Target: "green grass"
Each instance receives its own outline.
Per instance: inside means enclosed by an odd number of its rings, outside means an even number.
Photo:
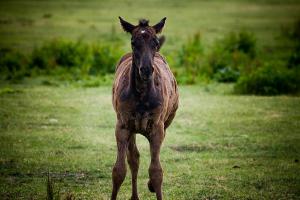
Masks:
[[[180,106],[173,124],[168,130],[161,154],[161,159],[164,170],[164,196],[169,199],[300,199],[300,162],[300,97],[286,96],[268,97],[246,96],[235,96],[231,94],[232,85],[211,84],[206,86],[180,86]],[[25,79],[20,86],[5,82],[0,82],[0,199],[45,199],[48,170],[54,183],[54,190],[64,196],[73,193],[77,199],[108,199],[111,191],[111,171],[116,155],[116,147],[114,135],[115,116],[111,103],[111,88],[106,86],[95,88],[85,88],[80,86],[96,86],[103,83],[95,78],[86,83],[62,84],[51,78],[39,77],[33,79]],[[121,39],[124,43],[124,52],[130,49],[129,35],[122,32],[117,16],[122,16],[127,20],[135,24],[140,17],[150,18],[152,24],[167,16],[167,23],[163,33],[168,39],[162,50],[166,56],[178,51],[187,38],[200,31],[202,35],[204,46],[209,47],[215,39],[223,37],[226,33],[243,29],[251,31],[257,36],[259,48],[264,47],[275,57],[272,52],[282,52],[284,44],[278,42],[282,26],[290,26],[300,15],[300,1],[296,0],[239,0],[190,1],[174,0],[141,0],[137,1],[97,0],[75,1],[46,0],[42,1],[26,0],[2,1],[0,3],[0,48],[6,47],[19,49],[23,52],[29,52],[35,47],[45,42],[58,37],[76,41],[81,40],[93,43]],[[149,145],[142,136],[137,136],[138,144],[141,154],[141,163],[138,181],[140,199],[156,199],[147,189],[149,159]],[[120,199],[130,199],[130,174],[128,169],[128,175],[120,191]],[[107,76],[108,82],[112,78]]]
[[[157,22],[164,16],[168,17],[166,26],[163,33],[167,36],[167,42],[164,49],[168,51],[178,48],[182,41],[196,32],[201,31],[206,44],[210,44],[215,38],[222,37],[224,34],[233,30],[246,29],[254,32],[258,37],[260,45],[274,46],[280,31],[281,26],[286,26],[292,24],[300,15],[300,2],[297,0],[289,0],[285,1],[275,0],[257,0],[253,1],[245,0],[229,0],[231,1],[220,0],[208,1],[204,0],[200,1],[192,0],[187,1],[177,0],[141,0],[137,1],[127,0],[122,1],[114,0],[103,0],[71,1],[49,0],[40,1],[28,0],[21,1],[17,0],[2,0],[0,4],[0,47],[13,47],[25,50],[31,50],[34,46],[39,45],[44,41],[57,37],[67,38],[72,40],[81,39],[93,42],[107,40],[113,33],[121,37],[126,43],[125,49],[129,51],[129,46],[128,35],[122,32],[118,19],[119,14],[132,23],[137,23],[138,19],[143,17],[151,19],[152,24]]]
[[[300,193],[299,161],[300,145],[300,98],[289,96],[266,97],[246,96],[234,96],[230,94],[231,87],[224,85],[211,85],[207,86],[180,86],[180,106],[176,117],[172,125],[168,130],[161,154],[161,160],[164,170],[164,195],[166,199],[299,199]],[[4,87],[2,84],[0,95],[0,193],[1,199],[44,199],[46,195],[46,181],[48,169],[55,183],[54,188],[62,194],[73,193],[77,199],[108,199],[111,191],[111,170],[115,160],[116,147],[114,136],[115,115],[111,103],[111,87],[85,88],[18,85]],[[138,181],[138,187],[141,199],[155,199],[154,195],[147,190],[149,155],[148,142],[141,136],[137,136],[138,144],[141,154],[141,163]],[[128,169],[127,177],[121,189],[119,199],[130,199],[130,173]]]

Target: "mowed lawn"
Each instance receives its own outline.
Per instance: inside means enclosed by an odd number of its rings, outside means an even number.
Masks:
[[[161,160],[164,170],[164,181],[163,188],[165,199],[299,199],[300,195],[300,98],[289,96],[266,97],[246,96],[236,96],[229,94],[220,94],[225,89],[218,86],[180,86],[180,106],[176,117],[172,125],[168,130],[161,153]],[[55,191],[60,192],[62,196],[71,191],[78,199],[108,199],[111,191],[111,170],[115,160],[116,148],[114,134],[115,115],[111,103],[111,87],[87,88],[34,86],[14,85],[12,90],[2,90],[0,97],[0,199],[46,199],[46,178],[48,170],[55,183]],[[141,154],[141,163],[138,181],[140,199],[155,199],[154,195],[147,190],[149,155],[149,146],[145,138],[138,136],[138,144]],[[119,194],[119,199],[130,199],[130,171],[128,170],[126,179]]]
[[[77,1],[45,0],[41,1],[31,0],[2,0],[0,3],[0,47],[18,48],[24,51],[29,51],[46,41],[56,38],[65,38],[69,40],[79,40],[101,43],[107,41],[112,35],[116,35],[124,41],[128,41],[129,36],[123,33],[119,23],[118,16],[122,16],[127,20],[135,24],[141,18],[147,18],[151,20],[150,24],[154,24],[165,16],[168,18],[163,33],[167,36],[167,41],[163,49],[167,51],[177,49],[187,38],[200,31],[202,33],[204,44],[210,44],[217,38],[223,37],[227,33],[232,31],[247,30],[253,32],[257,36],[259,46],[275,46],[282,27],[286,27],[291,25],[299,18],[300,8],[300,4],[299,0],[218,0],[211,1],[203,0],[137,0],[139,1],[127,0],[122,1],[116,0],[93,0]],[[129,42],[126,42],[125,50],[129,50]]]

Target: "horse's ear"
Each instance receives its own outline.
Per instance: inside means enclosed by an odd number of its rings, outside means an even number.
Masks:
[[[129,33],[132,33],[133,29],[134,31],[135,26],[126,21],[119,16],[120,22],[122,26],[123,30]]]
[[[159,43],[158,51],[159,51],[164,43],[166,38],[164,38],[166,37],[162,35],[162,37],[161,35],[158,39]]]
[[[155,30],[157,34],[161,32],[163,28],[165,23],[166,17],[164,17],[160,22],[153,26],[153,27]]]

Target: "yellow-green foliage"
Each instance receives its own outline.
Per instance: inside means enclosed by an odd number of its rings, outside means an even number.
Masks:
[[[122,55],[124,53],[119,43],[115,42],[95,44],[84,43],[80,41],[74,42],[60,39],[56,39],[48,42],[34,49],[31,54],[27,55],[20,53],[20,52],[7,49],[1,49],[0,54],[1,54],[0,59],[1,79],[4,80],[17,79],[21,79],[27,76],[35,76],[45,75],[59,78],[60,79],[72,81],[73,80],[83,80],[90,79],[89,76],[100,76],[105,79],[107,74],[113,74],[115,70],[115,66]],[[98,81],[99,82],[107,82],[106,80]]]
[[[179,84],[195,84],[212,81],[223,82],[238,82],[236,86],[236,92],[242,93],[261,94],[269,95],[287,93],[297,93],[299,90],[299,77],[292,74],[298,74],[299,62],[299,39],[297,39],[297,25],[288,37],[290,40],[294,41],[293,46],[285,49],[289,56],[282,57],[278,57],[276,53],[264,57],[268,52],[258,48],[254,34],[244,30],[227,34],[222,38],[215,41],[211,47],[205,47],[199,32],[188,38],[178,50],[174,50],[171,54],[167,54],[167,59],[176,78]],[[92,44],[80,41],[75,42],[59,39],[50,41],[34,49],[32,53],[26,55],[16,51],[4,49],[0,50],[1,56],[0,58],[1,74],[1,80],[19,80],[25,77],[31,76],[35,77],[41,75],[54,77],[58,80],[68,82],[72,82],[79,86],[90,87],[111,84],[114,71],[117,63],[124,53],[122,49],[122,42],[115,37],[116,41],[109,39],[106,43]],[[59,85],[58,81],[47,80],[42,82],[53,85]]]
[[[213,69],[210,71],[214,72],[210,75],[218,81],[223,82],[235,82],[243,71],[248,68],[251,68],[255,61],[256,54],[257,50],[256,44],[256,40],[253,34],[245,31],[242,31],[238,33],[231,32],[222,39],[215,42],[211,52],[208,56],[208,65]]]
[[[233,32],[226,35],[221,39],[215,41],[213,45],[210,49],[205,49],[199,32],[195,34],[185,42],[177,54],[173,55],[176,62],[172,64],[175,75],[179,83],[188,84],[194,84],[202,81],[206,79],[214,79],[220,82],[235,82],[244,71],[248,71],[256,65],[256,52],[257,54],[256,40],[253,34],[245,31],[238,32]]]
[[[26,76],[25,70],[28,63],[28,60],[26,56],[17,51],[9,49],[3,48],[4,49],[0,49],[0,78],[9,80],[11,79],[15,79],[22,78],[25,74]]]
[[[270,95],[287,94],[296,93],[300,91],[300,71],[298,70],[289,69],[285,67],[280,67],[269,64],[265,66],[258,69],[247,75],[242,76],[238,81],[235,87],[235,91],[238,93],[247,94]]]
[[[252,70],[248,73],[244,73],[239,79],[235,87],[235,91],[238,93],[248,94],[271,95],[284,94],[299,93],[300,91],[300,39],[300,21],[297,21],[288,34],[284,35],[291,41],[287,41],[291,44],[291,48],[286,48],[282,50],[288,52],[288,56],[283,61],[275,57],[278,55],[272,56],[273,60],[264,63],[256,69]]]
[[[174,54],[175,58],[175,63],[171,63],[173,68],[173,71],[177,80],[180,84],[194,84],[198,82],[199,82],[200,75],[204,72],[203,68],[204,54],[204,47],[202,43],[201,38],[200,32],[198,32],[188,39],[186,43],[185,42],[179,50],[179,51]]]

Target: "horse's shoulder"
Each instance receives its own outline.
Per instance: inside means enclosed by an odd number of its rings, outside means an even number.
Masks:
[[[155,58],[161,61],[165,64],[167,64],[166,59],[163,57],[165,56],[163,56],[158,52],[155,53]]]
[[[132,53],[128,53],[123,56],[122,57],[119,61],[117,65],[116,70],[117,71],[120,65],[124,62],[128,60],[128,61],[131,60],[132,60]]]
[[[174,76],[173,75],[169,66],[164,56],[163,56],[157,52],[155,55],[155,66],[157,73],[163,76],[166,76],[170,78]]]

